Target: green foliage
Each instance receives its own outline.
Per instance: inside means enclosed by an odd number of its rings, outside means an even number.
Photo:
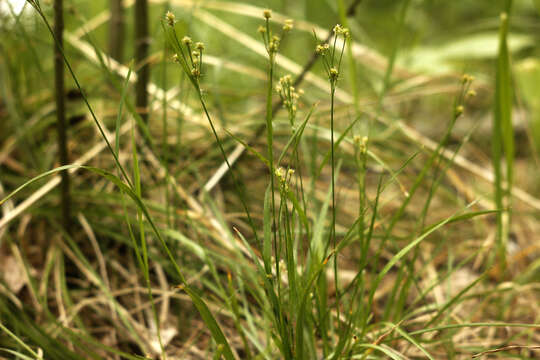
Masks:
[[[71,150],[81,158],[71,165],[59,166],[53,161],[54,139],[47,130],[54,114],[49,86],[53,59],[44,53],[57,41],[44,33],[49,29],[50,8],[45,2],[33,1],[23,15],[11,14],[13,30],[0,40],[0,195],[0,265],[11,263],[14,277],[0,276],[0,353],[19,358],[129,358],[297,359],[456,358],[484,352],[487,332],[497,344],[533,344],[537,307],[535,303],[539,264],[534,258],[537,239],[530,237],[524,249],[522,235],[536,232],[539,200],[524,190],[528,183],[520,167],[535,168],[537,152],[530,154],[520,145],[527,137],[513,117],[517,110],[530,114],[531,144],[540,150],[539,76],[535,2],[508,1],[504,7],[471,0],[441,4],[436,1],[306,1],[201,2],[194,6],[178,2],[150,2],[150,55],[146,60],[153,73],[148,88],[152,110],[146,124],[134,104],[133,83],[140,73],[140,64],[114,64],[105,52],[107,12],[91,19],[105,8],[105,2],[74,3],[67,13],[66,44],[61,54],[87,120],[70,126]],[[77,225],[70,236],[57,223],[59,172],[71,173]],[[128,35],[124,48],[132,55],[134,44]],[[521,349],[497,349],[505,357]],[[509,15],[496,22],[499,10]],[[494,121],[487,129],[482,118]]]

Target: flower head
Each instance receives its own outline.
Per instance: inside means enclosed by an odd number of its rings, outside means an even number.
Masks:
[[[271,10],[267,9],[266,9],[263,11],[263,15],[266,20],[267,18],[267,20],[271,18],[272,14]]]
[[[175,22],[175,16],[172,12],[168,11],[167,12],[165,16],[165,19],[170,27],[174,26]]]
[[[456,107],[455,112],[456,117],[457,117],[461,116],[464,112],[464,106],[460,105]]]
[[[336,24],[333,29],[334,34],[338,35],[339,33],[340,35],[343,30],[343,28],[340,24]]]
[[[331,67],[329,71],[329,77],[333,80],[337,79],[339,75],[339,71],[335,67]]]
[[[316,53],[320,55],[324,55],[329,49],[329,44],[325,43],[324,44],[320,44],[316,46]]]
[[[182,39],[182,43],[183,43],[188,46],[190,46],[192,43],[192,39],[188,36],[184,36]]]
[[[293,20],[291,19],[286,19],[284,25],[283,24],[283,29],[286,33],[287,32],[291,30],[292,30],[293,26]]]

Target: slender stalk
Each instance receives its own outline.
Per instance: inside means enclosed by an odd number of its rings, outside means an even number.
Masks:
[[[266,109],[267,148],[270,171],[271,206],[272,214],[272,231],[274,248],[275,266],[277,280],[280,278],[279,259],[279,254],[277,240],[276,216],[275,201],[275,186],[273,152],[273,115],[272,102],[273,80],[273,75],[274,65],[272,55],[269,55],[269,68],[268,72],[269,76],[268,81]],[[280,282],[278,280],[278,288],[280,287]]]
[[[332,205],[332,222],[330,232],[330,239],[332,243],[334,250],[337,246],[336,239],[336,214],[335,191],[335,161],[334,146],[335,142],[334,137],[334,117],[335,95],[336,86],[335,83],[332,83],[331,88],[331,110],[330,114],[331,130],[331,183]],[[336,255],[334,258],[334,280],[336,296],[336,308],[337,318],[339,319],[340,312],[339,301],[338,273],[338,258]]]
[[[63,31],[64,27],[63,10],[63,0],[54,0],[54,34],[58,41],[58,45],[53,43],[54,53],[55,89],[55,95],[57,122],[58,148],[60,165],[68,165],[69,159],[67,145],[67,126],[65,116],[65,95],[64,72],[64,65],[62,53],[63,43]],[[71,227],[70,215],[71,209],[70,186],[70,178],[67,170],[61,171],[61,208],[63,225],[67,233],[70,233]]]
[[[144,122],[148,122],[148,99],[147,86],[149,81],[150,73],[149,65],[146,61],[148,56],[149,44],[148,15],[148,0],[136,0],[135,5],[135,59],[137,71],[136,94],[136,101],[135,105],[137,110]]]
[[[123,0],[110,0],[110,15],[111,13],[109,24],[109,53],[111,57],[120,63],[122,63],[124,54],[125,30],[125,20],[124,15]]]

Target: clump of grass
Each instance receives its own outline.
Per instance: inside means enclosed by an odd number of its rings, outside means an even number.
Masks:
[[[371,218],[367,218],[368,201],[365,182],[368,159],[368,138],[357,138],[355,142],[359,189],[361,194],[359,217],[339,242],[336,233],[337,204],[335,183],[338,172],[335,153],[335,97],[346,43],[349,36],[349,30],[337,24],[333,29],[334,35],[330,43],[316,44],[316,51],[321,57],[330,88],[330,148],[328,158],[331,174],[328,196],[312,229],[308,217],[308,207],[302,206],[298,199],[307,197],[302,187],[292,188],[292,182],[302,183],[294,168],[274,167],[274,126],[272,118],[274,63],[282,37],[274,34],[270,20],[273,14],[267,9],[263,13],[264,25],[259,28],[268,56],[268,79],[266,97],[266,157],[229,132],[230,136],[245,146],[267,165],[270,174],[264,202],[263,235],[262,244],[257,238],[257,232],[251,219],[241,189],[237,187],[257,244],[261,244],[262,258],[250,251],[252,261],[257,269],[258,279],[251,290],[272,327],[270,336],[284,359],[300,359],[317,357],[336,358],[362,353],[366,356],[375,349],[387,354],[387,350],[372,344],[361,350],[372,319],[373,296],[378,285],[386,274],[403,260],[426,237],[447,223],[484,214],[480,213],[458,214],[422,230],[420,235],[393,258],[369,285],[364,278],[366,269],[371,264],[368,255],[378,213],[378,200],[383,188],[380,180]],[[164,28],[174,52],[173,58],[193,85],[223,157],[233,175],[235,174],[228,161],[213,121],[207,110],[200,82],[202,74],[202,45],[194,52],[192,39],[186,36],[180,41],[174,29],[175,16],[168,12]],[[292,161],[301,169],[297,149],[310,116],[299,127],[295,123],[298,95],[289,76],[283,76],[275,89],[287,110],[287,117],[292,130],[290,138],[280,157],[280,163],[289,146],[293,147]],[[342,250],[358,240],[363,254],[355,279],[342,290],[339,285],[340,272],[337,257]],[[455,105],[453,120],[446,135],[418,178],[407,199],[411,198],[444,147],[455,121],[462,115],[464,95],[471,82],[467,79]],[[333,262],[333,296],[326,275],[326,266]],[[391,223],[386,236],[390,236],[393,225],[399,220],[408,202],[407,200]],[[233,305],[237,327],[239,323],[238,305]],[[298,234],[309,235],[308,244],[304,249],[304,240]],[[429,356],[423,347],[411,338],[406,337]],[[291,30],[291,22],[286,22],[283,31]],[[237,231],[244,244],[249,247],[249,242]],[[331,212],[331,220],[327,224],[326,217],[329,208]],[[228,277],[229,288],[233,286],[233,277]],[[373,260],[376,268],[379,261],[379,255]],[[370,300],[366,303],[360,300],[366,296]],[[244,347],[248,346],[243,334]],[[249,347],[245,352],[251,354]]]
[[[8,336],[0,339],[0,350],[15,356],[51,357],[72,359],[109,357],[142,358],[131,353],[135,345],[140,354],[165,358],[187,358],[190,344],[206,348],[196,356],[216,358],[355,359],[460,356],[459,351],[480,352],[484,345],[459,346],[453,337],[469,328],[522,328],[526,337],[539,327],[535,324],[478,322],[490,297],[501,299],[501,293],[509,293],[509,304],[522,288],[508,283],[502,288],[483,288],[488,270],[467,276],[468,283],[454,291],[454,275],[465,268],[481,249],[462,257],[455,254],[451,236],[464,231],[450,227],[483,215],[498,213],[500,209],[476,211],[474,202],[443,216],[431,213],[437,196],[448,200],[446,175],[467,138],[450,148],[455,123],[465,119],[467,101],[473,94],[471,76],[461,78],[454,104],[448,108],[448,124],[432,152],[420,147],[403,161],[378,156],[386,148],[393,150],[394,143],[366,125],[370,136],[354,135],[367,115],[350,118],[339,113],[342,107],[336,94],[345,76],[342,65],[347,46],[352,44],[349,31],[337,25],[328,40],[315,44],[328,85],[327,111],[306,105],[313,97],[296,88],[291,75],[280,76],[276,61],[284,35],[293,29],[292,22],[274,23],[279,18],[266,9],[259,33],[266,48],[267,78],[264,88],[266,142],[262,151],[228,129],[220,129],[208,106],[214,89],[204,90],[209,69],[207,48],[187,36],[177,36],[177,18],[169,11],[162,20],[164,33],[173,53],[174,66],[191,87],[222,157],[244,213],[243,217],[225,210],[219,189],[196,200],[175,182],[179,172],[167,171],[175,154],[167,148],[167,100],[163,100],[163,160],[155,166],[165,174],[167,205],[143,195],[143,186],[149,190],[154,186],[141,159],[149,160],[156,149],[152,143],[139,142],[132,125],[131,140],[123,144],[131,152],[129,164],[121,163],[120,128],[123,104],[144,131],[144,136],[152,134],[129,100],[129,70],[121,94],[116,121],[116,144],[108,146],[119,175],[102,169],[69,165],[46,172],[27,182],[0,201],[1,205],[41,179],[64,170],[81,169],[98,176],[102,184],[113,184],[120,194],[107,193],[113,199],[95,229],[112,243],[91,243],[99,263],[99,272],[76,238],[63,233],[50,252],[39,287],[23,256],[30,292],[43,319],[34,324],[16,300],[0,298],[0,330]],[[251,180],[249,193],[243,187],[239,168],[233,169],[225,152],[231,140],[245,147],[264,166],[262,180]],[[94,325],[81,310],[87,306],[98,310],[99,321],[111,322],[123,342],[112,347],[99,344]],[[395,63],[391,60],[384,76],[384,90],[377,104],[377,116],[390,116],[383,104]],[[65,265],[83,272],[82,290],[72,291]],[[180,325],[172,324],[173,329],[189,332],[189,341],[180,335],[170,343],[166,331],[169,317],[179,319]],[[201,331],[183,328],[192,305],[199,311]],[[126,277],[109,282],[104,267],[114,265]],[[54,273],[56,309],[50,300],[47,280],[49,272]],[[97,127],[106,140],[106,128],[102,128],[84,91],[83,97]],[[137,289],[111,289],[121,279]],[[116,246],[126,246],[134,253],[132,258],[115,250]],[[101,226],[103,219],[111,217],[116,226],[108,230]],[[63,59],[78,87],[78,80],[64,52]],[[257,208],[256,193],[261,189],[260,215],[249,210]],[[195,163],[188,166],[197,180],[202,177]],[[112,77],[103,59],[99,61],[104,75]],[[285,109],[283,118],[276,117],[279,102]],[[405,1],[402,10],[400,27],[410,1]],[[447,259],[440,262],[441,248],[448,251]],[[140,290],[148,295],[146,303],[141,304]],[[348,196],[354,199],[353,209],[347,208]],[[480,311],[468,308],[471,298]],[[57,321],[55,312],[68,314]],[[104,197],[98,192],[91,192],[92,197]],[[169,202],[169,186],[174,193]],[[320,161],[308,163],[306,157]],[[206,142],[200,148],[212,148]],[[250,171],[258,171],[250,162]],[[174,298],[174,308],[167,307]],[[428,271],[436,272],[431,280]]]

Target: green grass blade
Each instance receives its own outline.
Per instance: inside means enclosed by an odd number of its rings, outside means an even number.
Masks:
[[[495,200],[496,206],[500,209],[505,208],[505,198],[509,201],[512,187],[515,150],[514,147],[514,133],[512,123],[512,85],[510,63],[510,58],[508,46],[509,18],[509,12],[501,13],[501,22],[499,36],[499,51],[496,68],[495,92],[492,143],[492,149],[495,184]],[[506,262],[506,249],[508,238],[508,229],[509,223],[505,225],[504,212],[497,215],[497,234],[496,238],[497,250],[497,257],[500,264],[505,268]],[[503,158],[503,151],[505,155],[506,167],[506,188],[504,185],[504,177],[501,165]],[[509,11],[511,6],[511,1],[508,1],[507,11]]]

